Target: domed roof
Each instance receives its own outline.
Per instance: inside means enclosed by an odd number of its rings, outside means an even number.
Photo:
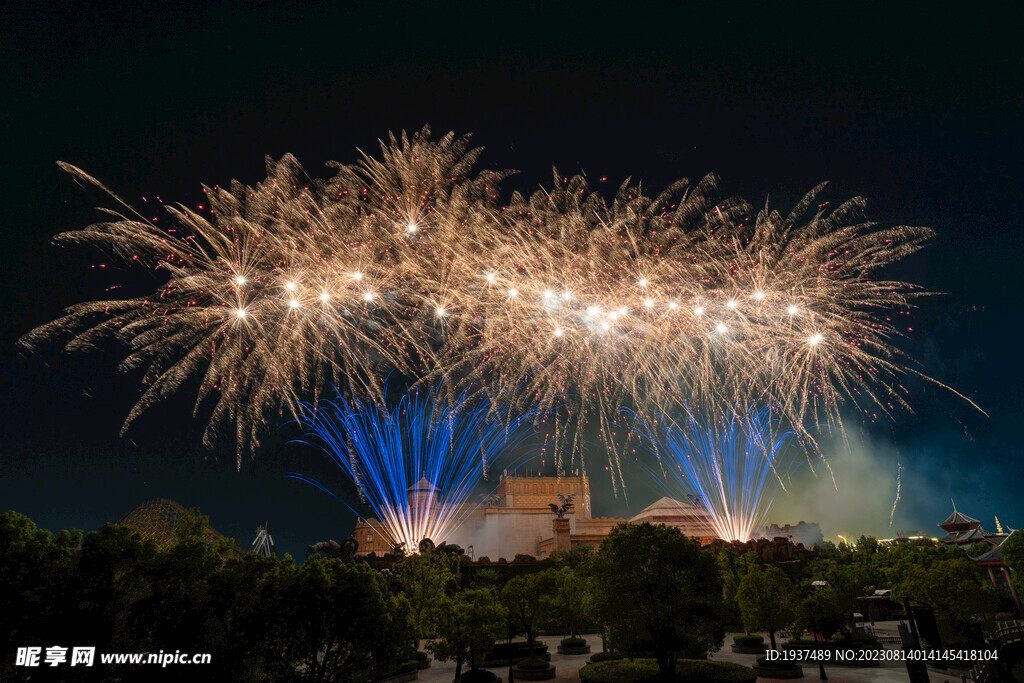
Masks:
[[[146,540],[153,540],[159,550],[165,550],[174,544],[176,540],[176,528],[188,511],[181,504],[169,499],[158,498],[143,502],[127,513],[116,525],[126,527]],[[205,531],[207,539],[222,539],[222,535],[208,527]]]

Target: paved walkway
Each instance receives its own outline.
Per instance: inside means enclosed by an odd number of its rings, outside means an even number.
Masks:
[[[829,682],[836,683],[907,683],[909,679],[904,663],[885,662],[878,667],[864,668],[826,665],[825,669]],[[590,655],[558,655],[556,649],[561,636],[546,636],[538,639],[548,644],[552,656],[551,662],[556,668],[555,683],[575,683],[579,681],[578,670],[587,664]],[[429,669],[419,671],[419,681],[438,683],[453,683],[455,667],[454,663],[433,661]],[[747,666],[752,666],[758,658],[754,655],[735,654],[731,651],[732,633],[726,637],[726,643],[722,650],[712,655],[711,659],[738,663]],[[960,683],[960,674],[929,669],[930,683]],[[804,664],[804,681],[818,681],[819,677],[817,665]],[[601,652],[601,641],[599,635],[586,635],[585,637],[593,652]],[[489,669],[506,681],[508,667]],[[775,679],[758,678],[758,683],[775,683]]]

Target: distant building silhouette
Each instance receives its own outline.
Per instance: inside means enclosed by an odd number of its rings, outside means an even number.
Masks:
[[[797,524],[780,526],[774,523],[757,532],[756,537],[771,540],[778,538],[785,538],[796,544],[801,544],[806,548],[810,549],[823,541],[823,535],[818,523],[810,523],[801,521]]]

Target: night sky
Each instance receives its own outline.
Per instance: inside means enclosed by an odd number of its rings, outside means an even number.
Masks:
[[[18,338],[74,302],[121,293],[130,297],[155,288],[155,276],[117,267],[89,249],[54,246],[51,235],[100,220],[95,207],[112,203],[58,170],[57,159],[80,166],[134,205],[152,210],[156,198],[193,205],[202,199],[200,184],[261,181],[265,157],[294,153],[313,176],[327,176],[326,160],[350,161],[392,130],[474,133],[483,168],[517,168],[504,190],[531,191],[551,181],[551,166],[618,184],[629,175],[654,191],[679,178],[718,173],[725,193],[786,210],[818,181],[831,180],[828,199],[867,196],[870,218],[885,224],[925,224],[939,233],[932,246],[893,269],[896,276],[938,291],[909,316],[906,348],[923,370],[979,402],[987,418],[953,395],[918,382],[909,383],[916,412],[885,420],[848,416],[848,443],[827,444],[840,488],[804,475],[779,502],[777,521],[821,520],[826,534],[936,532],[951,503],[992,528],[994,515],[1013,527],[1024,525],[1019,427],[1024,406],[1020,357],[1023,240],[1019,207],[1024,149],[1020,6],[995,12],[976,4],[894,10],[890,3],[828,4],[721,2],[632,9],[628,3],[207,3],[185,8],[159,2],[126,11],[119,3],[15,3],[0,15],[0,142],[4,156],[2,246],[0,508],[22,511],[47,528],[97,528],[150,497],[169,497],[210,514],[214,527],[248,545],[257,524],[269,519],[280,547],[297,554],[310,542],[347,536],[353,519],[335,500],[282,474],[290,469],[336,478],[317,455],[287,443],[297,435],[284,423],[237,473],[231,446],[203,452],[187,395],[157,407],[119,439],[119,426],[138,393],[138,382],[116,373],[116,349],[84,356],[28,355],[14,346]],[[638,481],[627,500],[612,498],[598,448],[591,463],[596,514],[632,515],[654,499],[655,493]],[[898,466],[903,466],[901,498],[889,526]]]

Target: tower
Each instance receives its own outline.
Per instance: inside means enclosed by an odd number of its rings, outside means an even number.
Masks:
[[[410,510],[415,511],[427,511],[433,508],[437,503],[437,495],[438,489],[423,477],[415,484],[407,489]]]
[[[268,526],[257,526],[257,534],[250,547],[248,552],[270,557],[278,557],[275,544],[271,534],[271,528]]]

